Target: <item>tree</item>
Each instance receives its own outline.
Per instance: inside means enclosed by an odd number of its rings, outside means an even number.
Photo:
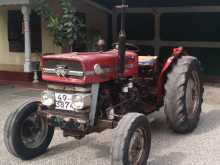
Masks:
[[[48,31],[53,35],[55,44],[62,47],[63,51],[67,52],[68,51],[72,51],[72,47],[74,43],[78,40],[84,40],[85,36],[85,31],[82,29],[85,29],[85,25],[81,19],[77,15],[76,9],[73,7],[73,3],[72,0],[58,0],[61,11],[59,14],[55,14],[54,12],[49,5],[48,1],[46,0],[34,0],[34,9],[42,18],[47,24]]]

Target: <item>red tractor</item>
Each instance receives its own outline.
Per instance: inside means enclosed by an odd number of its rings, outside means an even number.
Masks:
[[[156,111],[163,106],[166,114],[168,123],[171,129],[178,133],[184,134],[192,132],[197,126],[200,118],[201,106],[203,99],[203,85],[200,78],[201,69],[200,63],[196,58],[189,55],[180,48],[175,48],[169,57],[163,61],[160,57],[150,56],[139,56],[137,46],[126,43],[125,26],[125,3],[122,4],[122,26],[118,42],[112,50],[104,52],[94,52],[62,54],[43,56],[41,63],[43,80],[48,82],[47,90],[43,91],[41,95],[41,101],[35,100],[29,101],[25,103],[9,116],[4,129],[4,141],[9,152],[15,156],[25,160],[30,159],[45,153],[53,137],[55,127],[61,128],[65,137],[70,136],[80,139],[89,134],[95,132],[100,132],[106,129],[114,129],[114,140],[112,146],[111,160],[113,165],[142,165],[147,163],[148,158],[151,145],[151,131],[147,116]]]

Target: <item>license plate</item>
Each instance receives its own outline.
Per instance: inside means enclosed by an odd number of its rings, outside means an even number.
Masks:
[[[56,105],[56,109],[60,110],[64,110],[73,111],[74,109],[72,106],[72,96],[71,94],[55,93],[55,99]]]

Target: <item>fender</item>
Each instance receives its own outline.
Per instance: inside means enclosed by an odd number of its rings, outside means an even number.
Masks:
[[[163,98],[165,93],[165,89],[164,86],[166,82],[166,76],[168,72],[168,71],[176,60],[183,56],[185,53],[183,51],[183,47],[177,47],[179,48],[174,48],[172,54],[167,60],[163,66],[163,67],[160,73],[157,84],[157,103],[159,106],[163,105]]]

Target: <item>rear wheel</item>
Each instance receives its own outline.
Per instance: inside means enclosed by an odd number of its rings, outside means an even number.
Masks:
[[[197,126],[200,118],[203,93],[203,85],[200,78],[200,64],[198,60],[194,57],[188,56],[182,56],[177,62],[169,73],[165,87],[166,91],[165,98],[165,112],[167,116],[168,122],[170,126],[175,132],[180,133],[189,133],[193,131]]]
[[[117,127],[114,131],[114,138],[112,149],[112,164],[115,165],[146,165],[148,158],[151,145],[151,136],[150,127],[147,119],[144,115],[137,113],[129,113],[122,118]]]
[[[37,110],[39,103],[38,101],[31,101],[26,103],[19,108],[18,108],[16,112],[12,113],[11,113],[6,122],[4,129],[4,142],[9,152],[15,156],[25,160],[33,158],[37,156],[46,152],[47,148],[49,145],[52,139],[54,131],[54,128],[49,126],[45,120],[37,115]]]

